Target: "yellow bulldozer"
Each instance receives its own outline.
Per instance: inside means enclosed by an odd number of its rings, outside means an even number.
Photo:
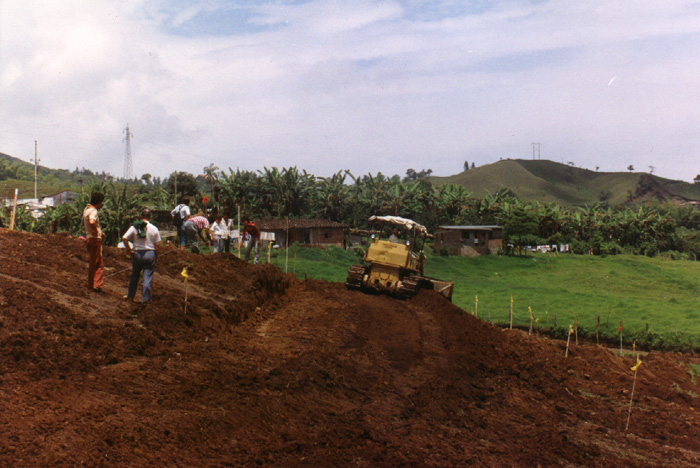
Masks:
[[[393,232],[387,241],[380,239],[383,230],[360,231],[360,234],[368,235],[371,240],[364,256],[365,265],[354,265],[349,269],[346,285],[347,289],[368,292],[384,293],[398,298],[407,299],[416,295],[420,289],[435,290],[451,301],[454,283],[423,276],[425,257],[422,250],[425,240],[429,235],[425,227],[409,219],[393,216],[371,216],[368,221],[393,228]]]

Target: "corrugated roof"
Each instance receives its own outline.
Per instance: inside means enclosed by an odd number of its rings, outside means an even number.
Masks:
[[[320,219],[291,219],[287,221],[286,219],[277,219],[273,220],[255,220],[254,222],[260,230],[277,230],[294,229],[326,228],[345,229],[349,227],[345,224],[339,223],[332,221]]]
[[[503,229],[503,227],[499,225],[462,225],[458,226],[439,226],[439,229],[452,230],[478,230],[491,231],[494,229]]]

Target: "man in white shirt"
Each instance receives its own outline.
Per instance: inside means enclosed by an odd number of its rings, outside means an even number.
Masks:
[[[191,211],[189,205],[191,197],[184,195],[181,200],[181,204],[175,207],[171,212],[171,217],[177,229],[179,240],[180,249],[184,249],[186,244],[186,236],[184,228],[184,223],[188,220],[191,215]]]
[[[216,215],[214,221],[211,225],[210,230],[211,235],[213,239],[214,253],[223,253],[223,239],[222,234],[223,234],[221,222],[223,218],[219,215]]]
[[[398,229],[396,228],[394,228],[389,238],[389,241],[393,243],[400,243],[399,236],[400,234]]]
[[[229,218],[228,214],[224,213],[222,219],[220,223],[222,232],[222,236],[224,247],[222,251],[228,253],[230,250],[231,237],[233,229],[233,220]]]
[[[159,231],[154,225],[150,223],[151,216],[151,212],[148,208],[144,208],[141,213],[140,220],[135,222],[127,231],[121,239],[126,249],[128,255],[133,255],[132,266],[132,273],[130,278],[128,287],[127,300],[134,300],[141,273],[143,270],[143,285],[141,301],[146,302],[151,299],[151,285],[156,263],[158,246],[161,239]],[[133,249],[130,243],[133,243]]]

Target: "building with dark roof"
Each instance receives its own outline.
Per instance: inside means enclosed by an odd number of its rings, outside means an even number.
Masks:
[[[345,240],[345,234],[350,228],[345,224],[319,219],[291,219],[287,220],[256,220],[254,221],[262,233],[274,233],[276,242],[279,246],[283,248],[296,242],[303,245],[315,246],[334,245],[344,248]]]
[[[502,226],[494,225],[467,225],[465,226],[440,226],[435,233],[435,248],[439,250],[444,248],[452,255],[468,256],[483,255],[491,253],[497,253],[502,247],[503,236],[502,232],[503,230]]]

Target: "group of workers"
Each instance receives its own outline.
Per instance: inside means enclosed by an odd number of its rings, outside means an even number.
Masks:
[[[200,240],[213,247],[215,253],[226,253],[230,251],[232,242],[241,245],[245,240],[245,260],[249,262],[251,253],[254,248],[255,252],[254,264],[259,262],[259,248],[261,233],[258,227],[247,217],[243,217],[243,231],[240,235],[233,227],[233,221],[227,213],[216,214],[210,222],[201,211],[193,215],[189,205],[191,199],[187,196],[183,196],[181,203],[174,208],[170,214],[177,231],[180,248],[184,249],[189,245],[192,252],[198,253]]]
[[[139,281],[143,272],[141,303],[151,300],[151,286],[158,255],[158,248],[161,238],[158,228],[151,223],[151,210],[145,207],[141,212],[138,220],[133,223],[122,237],[122,241],[128,256],[132,258],[132,270],[125,299],[134,302]],[[231,241],[240,242],[232,228],[232,222],[227,215],[216,215],[211,224],[201,211],[192,216],[189,205],[189,197],[184,196],[180,204],[171,213],[178,232],[179,244],[183,249],[190,243],[192,252],[199,253],[199,239],[214,247],[214,252],[219,253],[229,252]],[[104,194],[95,191],[83,212],[83,220],[86,231],[86,242],[89,259],[88,270],[88,288],[97,293],[104,293],[104,267],[102,255],[102,243],[105,235],[100,226],[98,212],[104,201]],[[245,260],[249,261],[251,251],[255,249],[255,263],[259,262],[259,251],[260,231],[256,225],[247,218],[243,219],[243,230],[247,242]]]

